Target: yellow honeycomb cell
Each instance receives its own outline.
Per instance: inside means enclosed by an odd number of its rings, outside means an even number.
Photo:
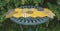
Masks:
[[[32,17],[44,17],[48,15],[44,13],[39,11],[34,11],[33,15],[32,13],[31,16]]]
[[[17,8],[16,7],[15,12],[22,12],[22,8]]]
[[[53,18],[55,15],[52,11],[47,8],[44,8],[44,13],[46,13],[48,17]]]
[[[22,14],[18,13],[14,14],[13,13],[13,17],[17,18],[22,17]]]
[[[26,11],[30,10],[27,8],[22,9],[25,11]]]

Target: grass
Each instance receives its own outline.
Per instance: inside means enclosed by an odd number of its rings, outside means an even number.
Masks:
[[[20,31],[19,25],[8,20],[9,21],[4,21],[0,27],[0,31]],[[58,22],[56,26],[52,25],[51,27],[51,25],[48,27],[42,25],[46,25],[44,24],[46,23],[42,24],[41,23],[39,31],[60,31],[60,24]]]

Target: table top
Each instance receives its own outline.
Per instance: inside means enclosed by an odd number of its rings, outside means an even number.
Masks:
[[[48,9],[44,9],[42,7],[36,7],[36,6],[21,6],[20,8],[15,8],[15,9],[13,9],[7,12],[7,14],[6,14],[6,18],[9,18],[10,20],[18,24],[21,24],[21,25],[38,25],[46,22],[49,21],[50,18],[53,18],[54,14],[50,11]],[[33,8],[33,10],[29,10]],[[24,9],[23,11],[22,9]],[[17,11],[16,13],[15,11]],[[10,15],[9,13],[11,13]],[[15,12],[15,15],[14,12]],[[16,10],[14,11],[14,10]],[[19,12],[17,13],[17,12]],[[27,9],[27,10],[26,10]],[[11,12],[10,12],[11,11]],[[51,13],[51,14],[50,13]],[[28,14],[28,15],[27,15]],[[52,15],[51,15],[52,14]],[[21,16],[22,15],[22,16]]]

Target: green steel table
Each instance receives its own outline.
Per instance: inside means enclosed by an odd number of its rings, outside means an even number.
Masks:
[[[16,23],[20,25],[20,27],[21,31],[38,31],[40,26],[40,24],[42,24],[48,21],[49,21],[49,16],[48,18],[47,16],[42,18],[38,17],[35,18],[31,17],[25,17],[27,18],[23,17],[18,18],[12,17],[9,18],[11,21]],[[43,8],[42,7],[32,6],[22,6],[19,8],[37,8],[39,12],[40,11],[43,11]],[[6,15],[7,15],[10,11],[8,11]],[[10,10],[12,11],[13,10],[15,9]]]

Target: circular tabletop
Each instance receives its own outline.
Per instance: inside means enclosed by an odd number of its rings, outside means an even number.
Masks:
[[[34,17],[35,18],[28,16],[30,17],[21,17],[17,18],[13,17],[10,17],[10,20],[18,24],[25,25],[36,25],[44,23],[48,21],[49,21],[49,17],[46,16],[42,17],[38,17],[40,16]],[[32,6],[22,6],[19,8],[23,8],[21,9],[26,8],[30,8],[28,9],[34,8],[39,10],[37,11],[43,11],[43,8],[42,7]],[[29,11],[28,13],[31,13],[29,14],[33,13]],[[25,12],[24,10],[23,12]],[[9,13],[9,12],[8,11],[8,13]],[[40,15],[40,14],[39,13],[39,15]]]

